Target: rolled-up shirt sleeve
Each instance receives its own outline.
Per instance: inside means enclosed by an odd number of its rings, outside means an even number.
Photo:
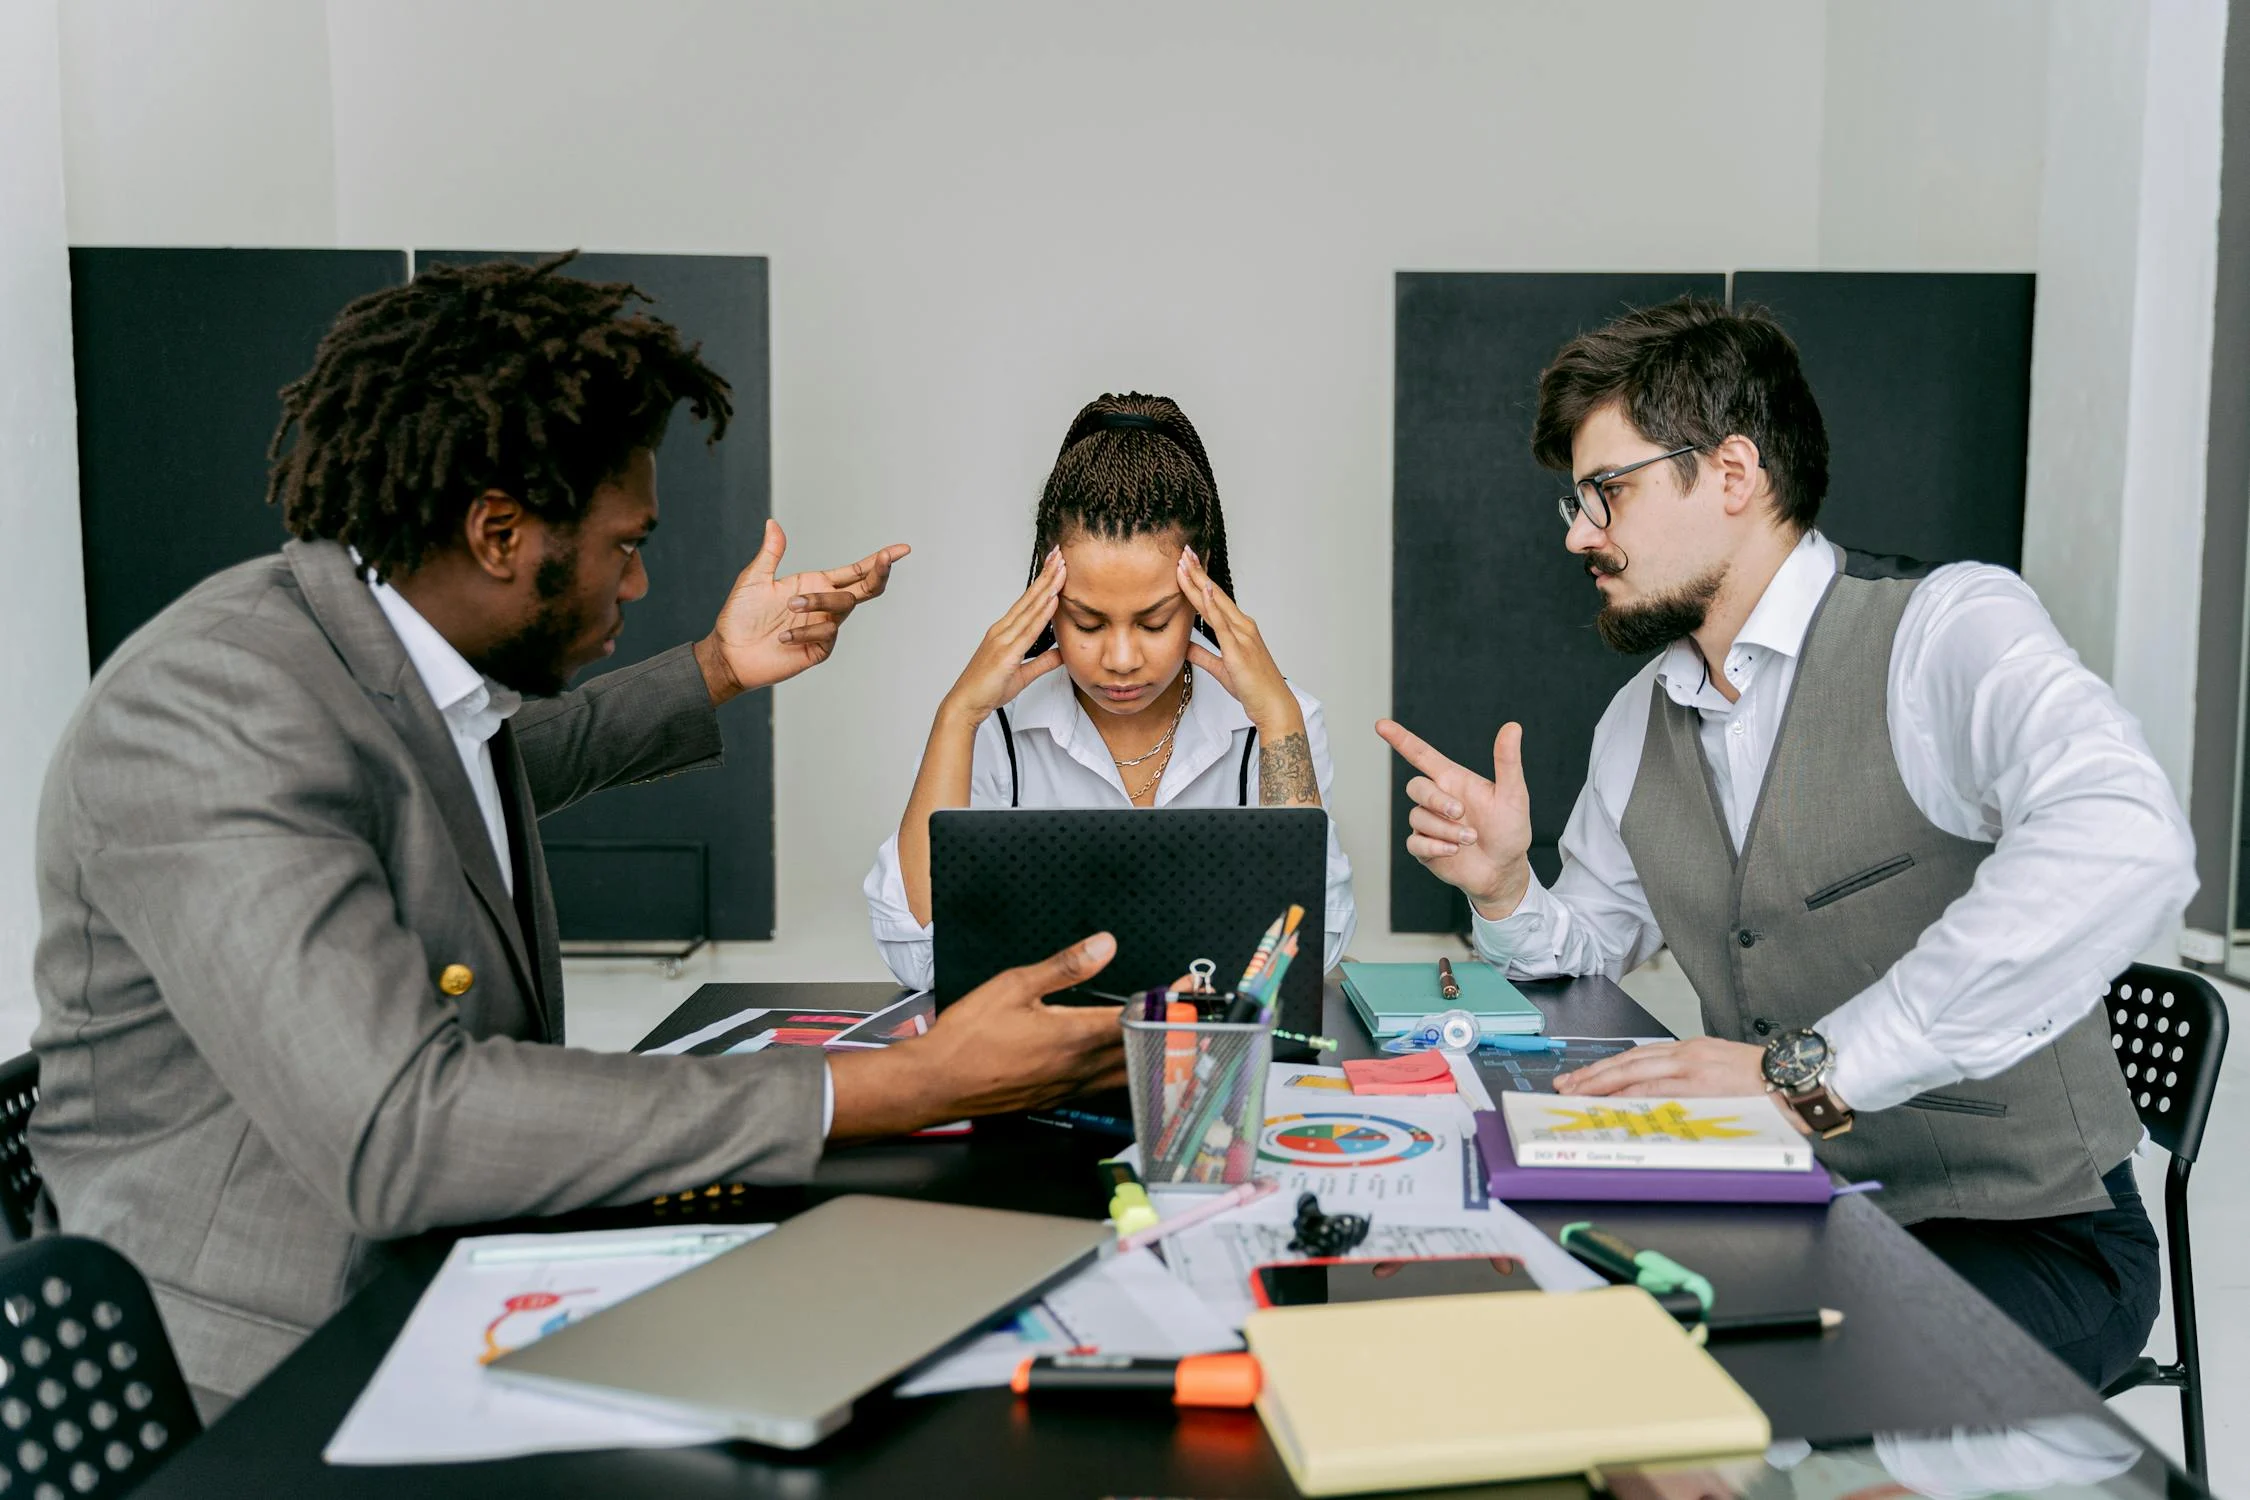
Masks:
[[[1352,866],[1341,845],[1333,812],[1328,817],[1325,876],[1323,972],[1334,969],[1344,954],[1356,928],[1356,907],[1352,884]],[[1324,808],[1333,808],[1334,772],[1322,708],[1317,702],[1297,692],[1306,727],[1308,750],[1314,763],[1315,777]]]
[[[863,883],[863,893],[868,901],[873,939],[888,968],[899,983],[912,989],[928,989],[934,980],[934,925],[916,922],[908,903],[898,856],[898,838],[895,832],[881,847]]]
[[[2110,981],[2159,935],[2195,890],[2193,842],[2178,800],[2133,719],[2106,684],[2078,661],[2027,584],[2001,569],[1978,568],[1932,577],[1902,625],[1890,672],[1894,749],[1918,806],[1948,831],[1997,842],[1971,884],[1880,979],[1817,1023],[1838,1057],[1830,1084],[1855,1111],[1888,1108],[1935,1087],[2003,1072],[2089,1014]]]

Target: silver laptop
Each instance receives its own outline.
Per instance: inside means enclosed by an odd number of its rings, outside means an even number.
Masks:
[[[827,1201],[736,1249],[494,1361],[488,1368],[498,1378],[714,1425],[743,1438],[783,1448],[806,1448],[849,1422],[853,1401],[1038,1295],[1091,1261],[1115,1233],[1107,1222],[855,1194]]]

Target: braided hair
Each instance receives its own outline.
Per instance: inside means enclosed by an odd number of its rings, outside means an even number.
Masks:
[[[1036,578],[1049,552],[1075,531],[1119,541],[1177,530],[1196,552],[1210,578],[1230,596],[1234,593],[1221,508],[1212,469],[1199,435],[1177,403],[1166,397],[1129,393],[1122,396],[1105,394],[1082,408],[1068,430],[1038,506],[1029,578]],[[1035,656],[1055,643],[1051,625],[1031,649]]]
[[[622,472],[634,450],[658,445],[672,410],[683,399],[717,442],[731,415],[730,387],[668,323],[627,307],[650,298],[629,283],[591,283],[560,274],[576,251],[531,265],[500,261],[464,266],[432,265],[408,282],[352,301],[319,344],[312,369],[281,390],[282,418],[269,447],[268,504],[281,504],[289,531],[300,539],[331,539],[354,548],[379,577],[411,570],[457,538],[470,503],[489,489],[505,492],[541,518],[568,531],[584,518],[598,486]]]

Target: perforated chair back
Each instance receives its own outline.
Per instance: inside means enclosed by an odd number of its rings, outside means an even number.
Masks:
[[[9,1243],[20,1243],[31,1238],[34,1213],[43,1185],[27,1145],[28,1122],[39,1097],[39,1066],[36,1054],[26,1053],[0,1066],[0,1218],[4,1218]]]
[[[2200,975],[2149,965],[2133,965],[2111,983],[2104,1002],[2115,1052],[2142,1122],[2153,1139],[2176,1159],[2191,1163],[2196,1159],[2224,1055],[2228,1026],[2225,1004],[2217,989]]]
[[[37,1500],[122,1496],[140,1483],[170,1454],[202,1430],[190,1395],[143,1277],[123,1256],[97,1240],[50,1234],[0,1255],[0,1482],[0,1494]]]

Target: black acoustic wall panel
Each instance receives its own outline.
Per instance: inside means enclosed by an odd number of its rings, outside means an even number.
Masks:
[[[1599,600],[1584,568],[1566,553],[1554,501],[1568,482],[1534,464],[1528,448],[1538,374],[1562,342],[1627,310],[1690,293],[1722,298],[1724,274],[1400,273],[1396,287],[1393,612],[1393,714],[1447,755],[1489,776],[1493,734],[1509,718],[1521,721],[1534,828],[1533,865],[1547,879],[1557,870],[1555,846],[1584,777],[1593,728],[1609,698],[1640,664],[1607,651],[1590,628]],[[1396,931],[1459,931],[1467,922],[1465,901],[1404,853],[1411,768],[1394,755],[1390,921]]]
[[[1492,732],[1509,717],[1523,721],[1534,830],[1532,863],[1544,879],[1556,873],[1558,838],[1582,783],[1592,730],[1605,704],[1640,663],[1609,654],[1589,628],[1596,601],[1582,569],[1564,554],[1552,501],[1563,485],[1529,460],[1528,437],[1537,373],[1565,339],[1622,311],[1688,292],[1725,296],[1723,277],[1410,273],[1399,276],[1394,511],[1394,714],[1451,756],[1488,772]],[[1796,339],[1831,437],[1831,490],[1818,524],[1843,545],[1937,561],[1978,560],[2017,566],[2021,555],[2033,277],[2013,274],[1739,272],[1732,277],[1732,301],[1767,305]],[[1466,922],[1465,904],[1405,854],[1408,768],[1394,760],[1392,901],[1395,931],[1456,931]]]
[[[406,256],[399,251],[78,248],[70,252],[88,641],[96,667],[129,634],[198,581],[225,567],[277,548],[286,537],[280,515],[263,503],[266,449],[278,419],[277,390],[309,369],[319,339],[349,300],[405,279]]]
[[[2034,284],[2030,273],[1740,272],[1733,277],[1734,305],[1763,304],[1794,338],[1829,432],[1832,484],[1817,524],[1826,536],[1844,546],[1938,562],[1973,560],[2019,567],[2022,543]]]
[[[675,324],[733,386],[734,414],[725,439],[712,446],[706,427],[677,410],[658,456],[659,527],[644,551],[651,589],[627,610],[616,656],[578,679],[646,658],[708,633],[729,587],[758,549],[770,507],[767,261],[761,257],[587,253],[570,264],[567,274],[591,280],[632,282],[654,299],[653,314]],[[563,938],[596,943],[692,938],[767,939],[774,933],[772,693],[747,693],[722,709],[727,759],[722,767],[603,793],[542,822]],[[419,251],[415,266],[501,258],[503,252]],[[783,566],[814,562],[792,554]]]

